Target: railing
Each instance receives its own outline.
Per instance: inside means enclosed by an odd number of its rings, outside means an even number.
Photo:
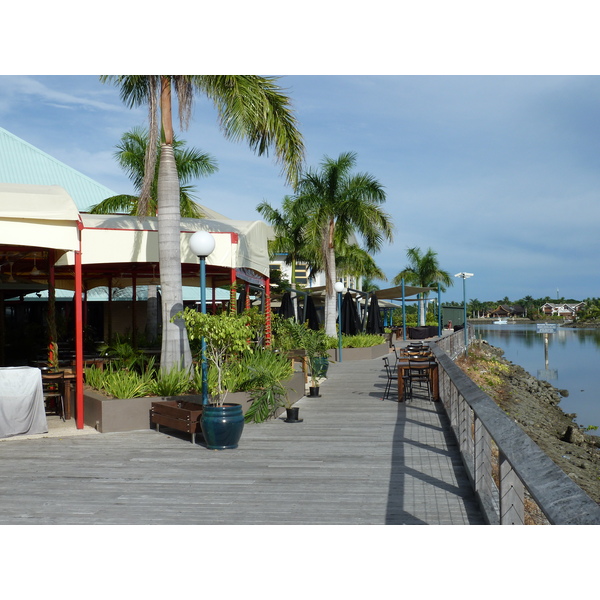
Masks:
[[[464,328],[444,337],[443,337],[437,342],[437,346],[443,350],[453,360],[465,352],[465,341]],[[468,343],[470,344],[475,338],[475,333],[474,326],[468,323]]]
[[[600,507],[555,464],[498,406],[495,402],[472,381],[454,362],[452,357],[462,342],[464,352],[464,331],[461,330],[430,345],[438,363],[440,396],[459,447],[464,465],[487,522],[491,524],[524,524],[526,491],[535,502],[551,524],[600,524]],[[453,354],[446,353],[445,348],[449,348]]]

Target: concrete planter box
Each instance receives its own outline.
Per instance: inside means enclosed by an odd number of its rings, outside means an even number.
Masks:
[[[201,404],[202,400],[201,396],[197,395],[162,397],[150,397],[123,399],[109,398],[92,389],[86,388],[84,392],[84,424],[93,427],[102,433],[119,432],[147,429],[151,428],[151,410],[152,402],[163,401],[180,401]],[[288,391],[288,397],[291,402],[295,402],[304,395],[304,376],[302,372],[296,372],[285,384]],[[241,392],[227,394],[226,402],[241,404],[244,415],[251,403],[248,393]],[[279,409],[276,416],[282,413],[285,409]]]
[[[375,346],[364,348],[342,348],[342,361],[361,360],[368,360],[378,358],[387,355],[389,352],[389,348],[388,344],[384,342]],[[339,360],[339,349],[329,349],[328,353],[331,359],[335,361]]]

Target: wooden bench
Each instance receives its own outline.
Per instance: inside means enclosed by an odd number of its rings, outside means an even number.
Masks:
[[[202,405],[190,402],[180,401],[159,401],[151,403],[151,422],[156,425],[156,430],[160,432],[160,426],[169,427],[192,435],[191,440],[195,445],[195,434],[201,431],[200,419],[202,414]]]

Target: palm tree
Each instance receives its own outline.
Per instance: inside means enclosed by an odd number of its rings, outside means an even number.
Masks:
[[[384,239],[392,241],[392,226],[390,217],[379,207],[385,201],[386,196],[382,186],[371,174],[351,174],[356,162],[356,153],[342,153],[336,160],[325,156],[322,162],[320,171],[310,171],[304,175],[298,185],[296,200],[298,210],[307,216],[306,232],[307,238],[319,241],[318,254],[326,279],[325,312],[325,328],[327,335],[336,336],[336,302],[334,284],[336,277],[336,249],[345,245],[353,234],[359,234],[364,240],[365,249],[371,253],[378,252]]]
[[[91,207],[90,212],[97,214],[127,213],[133,215],[139,215],[138,206],[141,191],[144,179],[144,167],[149,137],[148,131],[142,127],[134,127],[132,130],[123,134],[114,155],[118,163],[132,182],[137,195],[130,195],[122,194],[110,197]],[[200,208],[194,200],[195,186],[187,184],[191,179],[215,173],[218,169],[216,160],[208,154],[194,148],[186,148],[186,141],[177,139],[174,135],[173,142],[174,157],[180,181],[180,212],[182,217],[191,218],[200,218],[204,216]],[[158,172],[155,168],[155,174],[152,182],[145,216],[156,216],[158,207],[157,195]],[[157,150],[157,157],[160,158],[160,146]]]
[[[336,246],[335,258],[336,262],[336,271],[339,276],[348,276],[357,278],[362,277],[372,279],[376,279],[387,280],[385,273],[378,267],[370,253],[363,249],[356,244],[342,244],[338,247]]]
[[[285,264],[291,265],[291,284],[295,287],[296,279],[296,265],[299,260],[304,260],[303,255],[307,241],[304,234],[305,216],[295,210],[295,205],[292,196],[286,196],[283,201],[281,210],[275,209],[268,203],[264,201],[257,206],[257,210],[273,228],[275,237],[269,245],[269,250],[272,256],[276,254],[286,254]]]
[[[255,76],[199,75],[124,75],[120,76],[100,76],[103,82],[114,82],[120,89],[121,99],[130,106],[149,105],[149,139],[145,164],[145,173],[138,206],[138,214],[146,215],[157,158],[158,121],[159,109],[164,135],[159,164],[157,189],[158,211],[159,255],[161,279],[163,328],[161,355],[161,368],[166,371],[177,365],[187,369],[192,364],[188,338],[183,321],[179,319],[172,321],[172,317],[183,309],[180,246],[179,180],[173,153],[172,91],[174,87],[178,102],[180,127],[186,129],[190,119],[194,93],[199,93],[212,100],[218,113],[220,126],[226,138],[236,140],[247,139],[251,148],[261,156],[272,147],[288,183],[295,184],[302,166],[304,151],[303,143],[288,98],[277,84],[275,78]]]
[[[447,271],[440,269],[437,257],[437,253],[430,248],[423,254],[418,247],[407,249],[407,256],[409,263],[403,270],[394,277],[393,281],[394,285],[399,285],[403,279],[407,283],[422,287],[432,287],[439,288],[442,292],[446,290],[446,286],[451,286],[454,282],[450,275]],[[418,295],[421,308],[420,313],[420,325],[425,325],[426,302],[429,292]]]
[[[107,198],[90,208],[90,212],[97,214],[108,214],[125,212],[132,215],[138,215],[139,196],[143,183],[145,170],[144,166],[149,138],[148,131],[141,127],[137,127],[123,134],[115,152],[115,157],[134,185],[137,195],[129,195],[123,194]],[[219,169],[213,157],[194,148],[186,148],[184,140],[177,140],[174,135],[173,148],[175,161],[181,182],[180,193],[180,216],[191,218],[200,218],[204,216],[200,208],[193,199],[194,186],[187,184],[190,179],[214,173]],[[158,334],[158,301],[156,285],[148,285],[146,332],[149,341],[154,341]],[[157,195],[158,172],[155,168],[155,176],[150,189],[150,196],[147,206],[147,216],[157,216]],[[160,158],[160,147],[156,155]]]

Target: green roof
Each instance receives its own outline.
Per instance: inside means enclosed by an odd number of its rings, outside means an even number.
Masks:
[[[88,211],[90,207],[109,197],[117,194],[113,191],[56,159],[4,129],[0,127],[0,183],[7,183],[41,185],[59,185],[67,191],[75,203],[79,211],[84,212]]]

